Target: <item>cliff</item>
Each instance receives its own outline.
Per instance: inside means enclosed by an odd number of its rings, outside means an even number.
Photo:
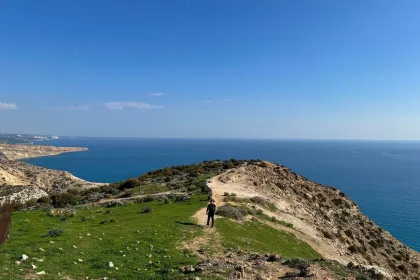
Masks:
[[[351,266],[360,265],[366,268],[371,268],[378,272],[381,277],[397,279],[419,279],[420,271],[420,254],[406,246],[395,238],[388,232],[379,227],[360,211],[358,206],[343,193],[337,189],[312,182],[297,174],[285,167],[268,162],[262,162],[255,165],[247,165],[236,168],[214,178],[209,185],[216,196],[226,192],[234,192],[239,197],[261,197],[275,205],[276,210],[270,211],[264,210],[267,214],[285,222],[293,224],[293,230],[288,230],[309,244],[326,258],[338,261],[343,264]]]
[[[103,184],[89,182],[74,176],[68,172],[64,171],[60,171],[39,167],[19,161],[10,160],[0,156],[0,187],[11,186],[17,186],[36,187],[48,192],[60,192],[65,191],[68,189],[80,189],[80,190],[99,186]]]

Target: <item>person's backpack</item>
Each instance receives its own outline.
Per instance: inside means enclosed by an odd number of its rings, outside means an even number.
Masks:
[[[216,205],[212,203],[210,204],[209,205],[209,212],[214,213],[215,213],[216,209]]]

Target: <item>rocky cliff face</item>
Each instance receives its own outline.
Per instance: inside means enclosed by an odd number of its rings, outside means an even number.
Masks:
[[[397,279],[420,279],[420,254],[407,247],[360,212],[359,207],[343,193],[337,189],[312,182],[282,166],[267,162],[262,162],[255,165],[247,165],[231,170],[217,178],[220,182],[246,194],[263,196],[278,207],[278,216],[285,221],[293,223],[297,231],[303,233],[304,238],[310,239],[313,243],[326,244],[327,257],[335,259],[346,264],[350,262],[349,266],[360,265],[371,268],[379,272],[383,277]]]
[[[39,188],[47,192],[61,192],[71,188],[80,189],[85,189],[95,187],[103,184],[94,183],[83,180],[74,176],[68,172],[48,169],[39,167],[18,161],[14,161],[7,159],[4,157],[0,157],[0,187],[11,186],[17,186],[34,187]]]
[[[63,147],[46,146],[36,145],[29,145],[7,144],[0,144],[0,152],[10,160],[15,160],[19,159],[36,157],[58,155],[64,153],[72,152],[87,151],[87,148]]]

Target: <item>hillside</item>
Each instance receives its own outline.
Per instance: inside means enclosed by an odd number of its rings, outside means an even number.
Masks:
[[[33,145],[10,144],[0,144],[0,153],[4,154],[9,160],[16,160],[20,159],[37,157],[58,155],[64,153],[74,152],[87,151],[87,148],[67,147],[57,147],[53,146]]]
[[[0,251],[0,263],[1,279],[96,279],[197,279],[310,279],[329,280],[419,279],[419,254],[408,248],[376,225],[360,212],[356,204],[338,190],[309,181],[286,168],[269,162],[231,160],[227,161],[210,161],[188,166],[176,166],[150,172],[129,180],[105,186],[87,189],[63,188],[61,195],[46,189],[50,194],[27,206],[35,211],[16,212],[13,216],[13,228],[9,239]],[[206,227],[205,209],[209,192],[213,197],[218,207],[215,228]],[[31,261],[20,261],[22,254],[28,255]],[[50,209],[67,206],[65,209]],[[35,274],[44,271],[45,275]]]
[[[0,156],[0,188],[8,186],[21,186],[33,188],[38,188],[48,192],[60,192],[65,191],[68,189],[85,189],[99,186],[101,184],[89,182],[76,177],[69,173],[69,172],[53,170],[36,166],[18,161],[10,160]]]

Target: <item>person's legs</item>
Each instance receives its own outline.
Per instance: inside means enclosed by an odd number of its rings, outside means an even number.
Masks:
[[[211,216],[212,215],[208,214],[207,225],[208,227],[209,225],[209,224]]]
[[[212,223],[212,227],[214,227],[214,214],[212,214],[211,217]]]

